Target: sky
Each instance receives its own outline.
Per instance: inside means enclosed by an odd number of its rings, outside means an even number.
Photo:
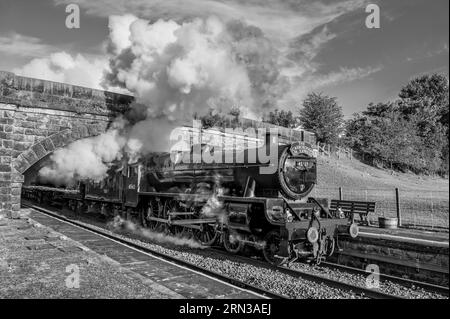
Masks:
[[[0,70],[10,71],[27,76],[105,89],[104,75],[113,53],[108,46],[113,36],[109,16],[131,14],[152,24],[161,19],[165,21],[174,20],[179,26],[197,18],[204,19],[214,17],[225,23],[232,21],[253,27],[259,42],[244,42],[247,47],[264,44],[266,62],[256,61],[262,65],[255,68],[248,67],[251,85],[262,81],[259,89],[269,92],[276,108],[296,110],[308,92],[315,91],[337,97],[346,117],[362,110],[371,102],[383,102],[395,99],[401,87],[414,77],[428,73],[449,73],[449,0],[325,0],[317,1],[295,0],[82,0],[0,0]],[[80,29],[69,29],[65,26],[66,6],[71,3],[79,4],[80,10]],[[367,15],[366,6],[372,3],[380,7],[380,28],[367,29],[365,22]],[[255,77],[265,77],[258,72],[271,71],[276,68],[276,75],[269,84]],[[251,47],[246,57],[250,59],[257,55]],[[123,92],[131,91],[129,86],[125,89],[105,88]],[[119,32],[114,36],[127,37]]]

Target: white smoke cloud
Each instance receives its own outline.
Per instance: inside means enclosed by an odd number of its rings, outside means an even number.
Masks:
[[[114,54],[119,54],[123,50],[131,46],[130,35],[130,25],[138,18],[131,14],[127,14],[122,16],[110,16],[108,21],[108,25],[110,33],[109,36],[111,41],[114,45]]]
[[[39,172],[40,180],[44,182],[50,182],[57,185],[70,185],[73,181],[87,179],[98,181],[102,180],[107,175],[107,171],[111,162],[121,159],[122,155],[121,151],[125,144],[125,139],[120,135],[120,130],[124,123],[118,120],[109,131],[98,136],[75,141],[64,148],[56,150],[51,156],[51,164],[42,168]]]
[[[196,19],[180,24],[171,20],[158,20],[154,23],[128,15],[123,16],[112,16],[109,21],[110,35],[109,49],[111,56],[110,64],[111,72],[107,78],[106,85],[121,86],[132,92],[141,105],[145,105],[144,114],[145,120],[137,123],[129,129],[128,136],[127,149],[133,156],[154,151],[168,151],[170,132],[177,124],[192,120],[193,116],[206,114],[211,108],[225,113],[233,107],[239,107],[243,116],[256,117],[262,111],[259,102],[267,98],[270,86],[277,76],[276,68],[266,53],[270,51],[270,44],[263,36],[261,30],[238,23],[225,24],[217,18]]]
[[[147,105],[149,117],[165,116],[172,120],[184,118],[192,119],[192,114],[205,112],[219,100],[226,100],[231,103],[252,106],[251,85],[245,66],[237,62],[233,54],[230,38],[225,29],[225,25],[216,18],[198,19],[181,24],[168,20],[159,20],[152,24],[147,20],[132,18],[128,15],[120,17],[111,17],[110,22],[112,52],[120,52],[119,56],[114,56],[111,60],[112,75],[108,79],[113,83],[119,83],[135,94],[137,101]]]

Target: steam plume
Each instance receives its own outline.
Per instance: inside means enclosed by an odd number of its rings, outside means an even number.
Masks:
[[[207,248],[194,239],[182,237],[177,237],[157,232],[151,231],[136,224],[131,221],[122,219],[117,215],[114,220],[108,224],[110,227],[117,230],[123,229],[137,235],[159,243],[170,244],[180,246],[184,246],[192,248],[202,249]]]
[[[192,120],[193,116],[206,114],[211,109],[225,113],[232,108],[239,106],[244,117],[256,117],[262,112],[261,105],[269,106],[277,89],[276,85],[279,75],[272,45],[264,36],[260,29],[235,21],[223,22],[215,17],[200,19],[179,23],[172,20],[158,20],[153,23],[130,15],[110,16],[109,23],[110,34],[108,48],[109,62],[109,71],[102,82],[105,87],[120,87],[134,93],[136,100],[133,111],[137,118],[128,118],[120,129],[113,128],[101,136],[75,142],[65,149],[59,150],[52,156],[53,162],[50,167],[44,167],[40,172],[41,177],[49,181],[66,184],[75,179],[88,178],[98,180],[105,176],[109,163],[122,157],[124,152],[131,158],[135,159],[150,152],[168,151],[170,131],[180,123]]]
[[[51,182],[57,185],[70,185],[76,180],[90,179],[96,181],[100,181],[106,176],[108,168],[107,164],[122,157],[121,150],[125,144],[125,140],[120,134],[120,123],[118,120],[112,128],[105,133],[98,136],[76,141],[72,143],[66,148],[56,150],[50,157],[52,161],[50,166],[45,166],[39,171],[40,179],[44,182]]]

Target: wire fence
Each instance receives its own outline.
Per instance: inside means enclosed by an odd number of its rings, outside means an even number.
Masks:
[[[351,148],[347,148],[345,147],[322,143],[318,143],[316,144],[317,150],[317,155],[323,156],[326,157],[333,157],[337,159],[347,158],[348,159],[353,160],[353,151]]]
[[[401,218],[402,226],[411,227],[423,227],[435,229],[449,229],[449,191],[429,191],[398,189],[398,208]],[[372,201],[376,203],[375,213],[368,216],[371,223],[378,223],[378,217],[398,217],[396,192],[395,188],[389,189],[365,189],[343,188],[319,188],[314,189],[311,195],[318,198],[336,199],[362,201]]]

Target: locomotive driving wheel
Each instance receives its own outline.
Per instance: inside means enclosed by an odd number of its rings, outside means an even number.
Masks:
[[[161,228],[161,222],[155,221],[150,219],[150,217],[156,217],[161,218],[162,212],[162,206],[160,202],[154,199],[153,199],[148,203],[148,207],[141,210],[140,219],[143,226],[150,229],[150,230],[157,231]]]
[[[217,240],[219,236],[219,233],[216,228],[216,225],[212,223],[201,223],[197,225],[201,228],[199,229],[195,229],[193,230],[194,238],[198,240],[202,245],[207,246],[212,246]],[[193,218],[198,219],[207,218],[203,212],[199,209],[198,208],[198,213]]]
[[[187,214],[182,216],[182,219],[187,220],[189,220],[193,218],[196,210],[194,206],[190,205],[182,204],[180,204],[180,208],[182,212],[186,212]],[[180,237],[191,238],[193,237],[193,229],[189,227],[179,226],[178,227],[178,232],[176,235]]]
[[[244,243],[239,239],[239,235],[235,232],[233,232],[228,229],[222,233],[223,243],[226,250],[231,253],[236,254],[240,252],[243,248],[244,247]]]
[[[278,257],[277,255],[279,251],[280,246],[281,238],[279,231],[275,230],[271,230],[273,231],[268,232],[265,237],[265,244],[263,250],[263,254],[267,262],[269,262],[269,263],[277,266],[282,264],[285,259],[286,258]]]
[[[178,213],[184,212],[187,210],[183,207],[182,207],[178,201],[173,199],[169,199],[165,202],[164,209],[165,217],[166,219],[170,219],[172,221],[181,220],[185,218],[185,216],[183,215],[176,215],[177,212]],[[173,235],[180,237],[184,236],[185,231],[185,227],[177,225],[170,225],[169,223],[167,230],[169,232]],[[174,213],[176,213],[172,215],[169,214]]]
[[[216,230],[214,225],[208,224],[200,224],[200,230],[195,230],[194,233],[195,237],[202,245],[207,246],[212,246],[216,241],[218,237],[218,234]]]

